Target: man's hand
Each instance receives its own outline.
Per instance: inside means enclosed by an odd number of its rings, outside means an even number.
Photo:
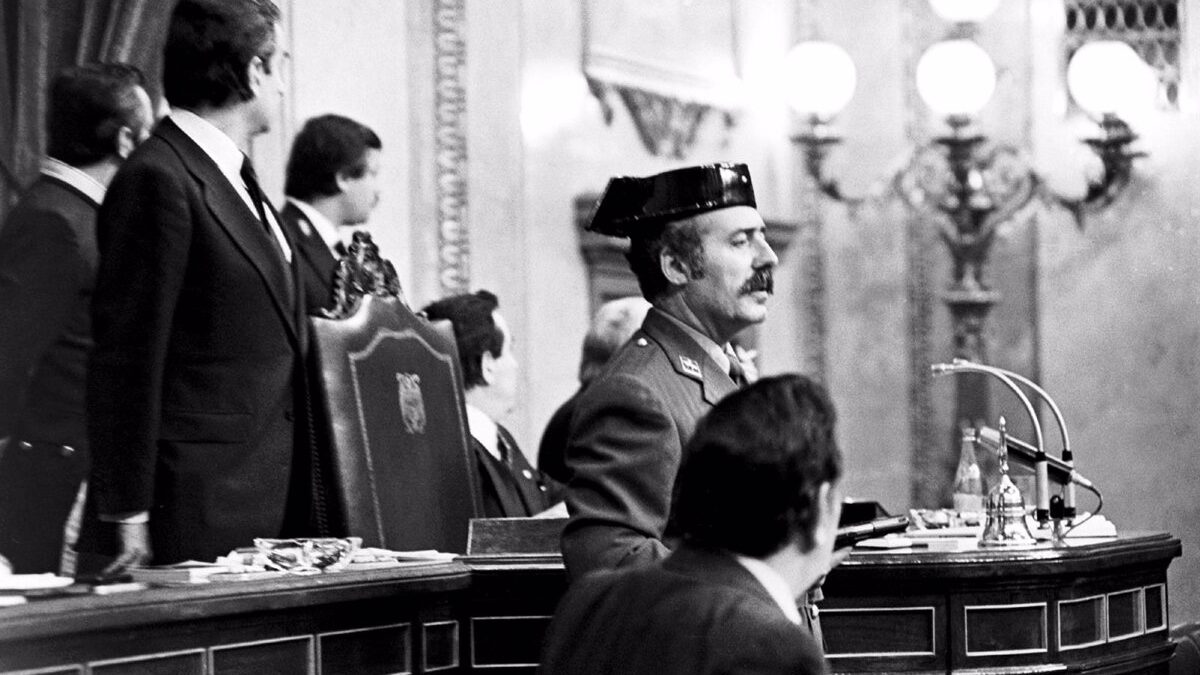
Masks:
[[[149,527],[147,522],[139,523],[115,523],[119,542],[119,553],[116,559],[102,571],[104,576],[121,574],[130,568],[144,565],[151,560],[152,554],[150,546]]]

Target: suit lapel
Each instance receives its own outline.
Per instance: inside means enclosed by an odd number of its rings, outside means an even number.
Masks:
[[[525,458],[515,439],[503,425],[497,424],[498,435],[502,438],[507,445],[511,457],[512,471],[529,474],[525,476],[513,476],[520,498],[524,503],[526,513],[534,514],[542,510],[541,504],[544,503],[538,482],[530,478],[533,474],[533,470]]]
[[[651,308],[642,326],[642,331],[662,348],[676,372],[681,376],[695,381],[701,385],[704,400],[710,405],[714,405],[723,398],[737,389],[737,386],[726,372],[719,367],[702,347],[685,331],[657,308]]]
[[[477,457],[477,461],[484,469],[491,481],[497,498],[500,502],[505,513],[517,513],[522,511],[522,505],[513,501],[514,496],[519,502],[520,496],[508,489],[510,482],[500,473],[503,469],[500,464],[477,439],[472,436],[470,440]]]
[[[284,229],[292,240],[294,252],[299,252],[305,266],[312,274],[314,279],[321,279],[324,275],[322,261],[329,263],[337,263],[307,217],[296,207],[288,201],[281,212],[282,219],[281,223],[286,225]]]
[[[296,274],[291,274],[277,244],[210,157],[167,117],[160,123],[156,133],[180,155],[189,171],[200,183],[206,205],[213,217],[260,275],[278,313],[286,326],[289,336],[297,347],[301,346],[300,338],[294,300]],[[293,254],[293,271],[296,258]]]

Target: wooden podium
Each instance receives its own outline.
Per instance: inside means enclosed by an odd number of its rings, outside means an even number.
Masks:
[[[112,595],[31,599],[27,606],[0,608],[0,673],[195,673],[199,675],[246,675],[269,672],[535,673],[543,635],[566,583],[557,557],[532,551],[515,555],[480,545],[481,553],[452,563],[158,589]],[[1166,569],[1181,550],[1180,541],[1165,534],[1125,534],[1114,539],[1077,541],[1064,548],[1004,551],[854,553],[827,578],[821,612],[833,672],[1006,673],[1167,673],[1174,645],[1168,638]],[[517,523],[494,523],[495,532],[505,539]],[[562,525],[549,521],[532,525],[544,534]]]
[[[826,578],[820,614],[832,672],[995,673],[1166,673],[1174,647],[1168,636],[1166,571],[1171,561],[1181,553],[1180,541],[1166,534],[1133,534],[1104,539],[1078,539],[1058,548],[1047,544],[1028,550],[992,550],[875,552],[858,549]],[[467,639],[478,646],[474,668],[504,667],[506,672],[534,672],[540,641],[565,583],[561,567],[537,560],[504,564],[499,556],[466,557],[464,561],[472,570],[471,614],[487,620],[474,622]]]

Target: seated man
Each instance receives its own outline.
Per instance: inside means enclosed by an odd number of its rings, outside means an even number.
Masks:
[[[764,379],[723,399],[699,424],[688,445],[678,479],[674,514],[683,543],[665,559],[651,564],[592,573],[570,586],[548,630],[541,668],[544,673],[620,673],[664,675],[672,673],[825,673],[822,646],[802,627],[796,601],[830,569],[842,500],[838,486],[842,459],[834,438],[835,411],[823,388],[802,376],[787,375]]]
[[[464,380],[468,424],[477,460],[482,502],[485,517],[527,517],[540,513],[560,501],[562,487],[532,467],[511,435],[498,421],[512,412],[516,397],[517,363],[512,351],[512,338],[504,318],[497,311],[498,301],[495,295],[485,290],[448,297],[428,305],[422,312],[431,320],[445,319],[452,323]]]
[[[569,438],[570,421],[581,393],[598,376],[614,353],[641,327],[651,304],[642,297],[631,296],[611,300],[600,306],[583,341],[579,374],[579,389],[555,411],[548,423],[539,445],[538,468],[554,479],[564,483],[569,481],[570,473],[566,465],[564,456]]]

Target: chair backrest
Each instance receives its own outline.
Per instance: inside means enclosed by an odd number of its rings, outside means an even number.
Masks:
[[[476,487],[477,477],[467,430],[462,380],[452,329],[448,322],[431,323],[412,313],[397,293],[368,287],[341,299],[331,318],[311,318],[313,363],[316,372],[314,417],[321,459],[318,463],[318,481],[324,488],[323,512],[330,532],[363,537],[363,544],[398,550],[433,549],[461,553],[466,551],[469,520],[482,512]],[[355,251],[355,245],[340,265],[340,274]]]

